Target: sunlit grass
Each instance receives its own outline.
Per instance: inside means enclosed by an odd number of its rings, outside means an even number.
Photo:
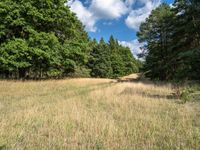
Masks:
[[[139,82],[123,83],[118,83],[114,80],[102,79],[67,79],[69,80],[15,82],[13,81],[0,81],[0,149],[92,149],[153,149],[200,149],[200,111],[197,106],[199,104],[177,104],[175,99],[169,97],[172,92],[171,85],[157,86],[153,84],[147,84]]]

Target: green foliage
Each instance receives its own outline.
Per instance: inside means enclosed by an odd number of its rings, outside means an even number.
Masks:
[[[133,73],[139,72],[139,68],[141,65],[138,59],[137,61],[132,54],[129,48],[121,46],[119,46],[120,51],[119,52],[121,57],[124,64],[124,70],[125,74],[124,75],[130,74]]]
[[[183,89],[181,92],[180,98],[183,102],[184,103],[185,103],[191,100],[191,95],[190,95],[192,91],[189,89]]]
[[[177,0],[173,3],[174,7],[171,7],[166,4],[159,5],[159,7],[152,11],[151,15],[147,18],[145,22],[141,24],[138,34],[139,41],[147,43],[144,48],[145,50],[142,56],[146,57],[146,62],[143,69],[149,73],[145,74],[152,79],[167,80],[174,80],[172,79],[183,80],[189,79],[196,80],[200,80],[200,75],[199,77],[200,69],[200,20],[200,2],[195,0]]]
[[[62,0],[52,1],[54,0],[37,0],[33,1],[21,0],[16,1],[14,0],[4,0],[0,2],[0,54],[1,52],[0,61],[0,66],[1,70],[0,73],[1,77],[12,78],[22,78],[26,77],[33,78],[60,77],[68,74],[74,72],[76,67],[86,64],[88,52],[85,51],[84,47],[80,44],[73,44],[76,43],[81,43],[88,44],[88,37],[86,32],[84,31],[83,26],[73,13],[69,9],[65,4],[66,1]]]
[[[1,44],[0,49],[0,67],[2,74],[3,72],[6,77],[11,76],[17,76],[24,77],[25,75],[25,71],[31,66],[31,62],[32,58],[30,54],[31,54],[31,52],[26,41],[21,39],[14,39]],[[9,73],[11,72],[12,74]]]
[[[89,65],[92,69],[91,75],[95,77],[105,77],[109,78],[112,77],[112,71],[110,55],[109,48],[107,44],[105,43],[103,39],[101,39],[99,44],[96,43],[94,46],[92,51],[91,52],[91,59],[89,63]]]
[[[0,3],[0,78],[58,78],[67,76],[76,77],[89,77],[90,75],[96,77],[103,77],[112,78],[128,74],[137,71],[137,65],[129,49],[120,46],[113,37],[110,44],[105,43],[103,40],[98,43],[94,41],[90,41],[87,34],[84,30],[84,27],[74,14],[70,10],[66,4],[66,0],[36,0],[32,1],[22,0],[2,0]]]
[[[181,100],[183,104],[184,103],[191,101],[192,101],[192,95],[195,91],[195,90],[189,87],[184,87],[186,88],[181,88],[183,89],[179,88],[179,91],[175,91],[180,93],[179,94],[177,98]]]
[[[50,77],[55,78],[61,76],[61,71],[54,69],[53,70],[49,70],[47,73],[48,77]]]
[[[85,67],[86,66],[77,66],[74,68],[74,72],[68,74],[69,77],[75,77],[73,78],[80,77],[85,78],[90,77],[90,73],[92,71],[90,69]]]
[[[173,88],[174,90],[174,97],[177,99],[181,100],[181,101],[184,105],[187,102],[199,100],[199,98],[198,98],[200,93],[198,92],[200,92],[199,85],[194,83],[195,82],[186,82],[184,83],[179,80],[174,80]]]
[[[91,55],[89,63],[89,67],[92,69],[91,74],[91,76],[97,77],[108,78],[115,78],[134,73],[139,71],[138,67],[139,65],[136,60],[133,56],[129,48],[124,47],[118,44],[118,43],[111,35],[109,42],[110,43],[105,43],[102,37],[99,44],[95,41],[93,41],[93,48],[90,55]]]

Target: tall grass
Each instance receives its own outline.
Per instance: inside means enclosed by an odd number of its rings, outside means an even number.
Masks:
[[[158,86],[151,84],[145,84],[140,82],[134,83],[118,83],[114,80],[100,79],[73,79],[69,80],[47,81],[34,82],[34,81],[25,82],[5,81],[0,81],[0,149],[69,149],[75,150],[78,149],[107,149],[111,150],[118,149],[170,149],[200,149],[200,110],[196,109],[198,104],[193,105],[191,104],[178,104],[175,99],[171,98],[172,89],[170,85]]]

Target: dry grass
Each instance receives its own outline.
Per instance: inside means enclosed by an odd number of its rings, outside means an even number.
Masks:
[[[68,79],[70,80],[44,81],[36,82],[32,81],[26,82],[0,81],[0,149],[33,149],[37,150],[42,149],[70,149],[74,150],[79,149],[107,149],[111,150],[118,149],[170,149],[200,149],[200,111],[197,106],[193,107],[194,104],[179,104],[168,96],[172,93],[171,85],[159,86],[151,84],[145,84],[140,82],[134,83],[118,83],[114,80],[100,79]]]

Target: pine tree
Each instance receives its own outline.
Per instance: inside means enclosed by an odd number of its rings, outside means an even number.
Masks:
[[[108,47],[103,38],[101,38],[100,42],[94,46],[92,53],[91,51],[92,60],[90,62],[92,70],[91,75],[95,77],[108,78],[112,77],[112,70],[111,66],[110,53]]]
[[[174,3],[172,8],[165,4],[163,4],[154,10],[152,11],[151,15],[147,18],[145,22],[141,24],[140,29],[138,33],[139,41],[146,42],[145,48],[146,48],[143,54],[146,58],[146,62],[144,66],[144,70],[148,72],[146,75],[153,79],[168,80],[174,80],[172,79],[180,80],[191,79],[200,80],[199,74],[200,72],[200,35],[200,2],[196,0],[176,0]]]
[[[171,28],[173,28],[171,25],[171,19],[173,19],[174,15],[169,6],[165,4],[163,4],[154,10],[153,10],[151,14],[144,23],[142,23],[140,27],[140,31],[137,34],[140,42],[144,42],[148,44],[144,47],[146,47],[146,51],[144,52],[146,57],[146,63],[144,67],[147,72],[148,70],[148,72],[147,76],[151,78],[155,78],[163,80],[169,79],[170,77],[170,72],[169,74],[170,67],[168,64],[169,61],[171,61],[171,32]]]
[[[120,55],[124,63],[124,68],[125,66],[124,71],[124,75],[128,75],[134,73],[139,72],[139,65],[137,61],[134,57],[129,48],[128,47],[124,47],[119,45],[118,48],[119,46],[120,51]]]
[[[200,71],[200,68],[197,66],[200,66],[200,14],[199,16],[200,10],[200,2],[195,0],[177,0],[174,2],[174,6],[173,10],[176,15],[176,17],[174,23],[176,28],[174,28],[173,37],[173,46],[174,44],[173,50],[177,55],[177,64],[175,73],[176,77],[176,78],[185,79],[200,79],[199,75]]]
[[[125,73],[125,67],[122,57],[120,55],[119,45],[117,41],[112,37],[114,36],[111,36],[109,40],[109,47],[111,55],[111,64],[113,72],[113,77],[116,78],[124,75]]]

